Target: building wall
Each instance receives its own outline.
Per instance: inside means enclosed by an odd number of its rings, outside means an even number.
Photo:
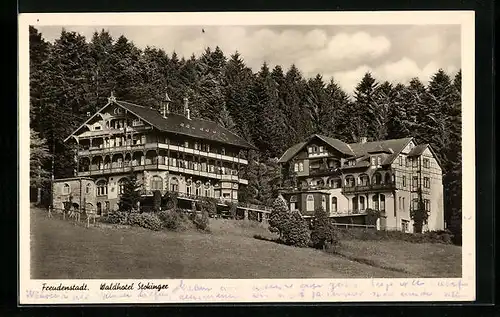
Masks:
[[[442,172],[440,167],[437,161],[433,156],[429,149],[426,149],[423,154],[423,158],[428,158],[430,161],[429,175],[430,179],[430,186],[428,198],[431,204],[427,227],[426,229],[431,231],[436,230],[444,230],[445,226],[444,221],[444,200],[443,193]]]
[[[54,187],[53,207],[57,209],[63,209],[64,205],[63,202],[67,202],[72,201],[72,203],[76,204],[83,209],[84,205],[86,210],[94,210],[96,205],[95,190],[95,186],[93,181],[89,179],[62,179],[58,180],[55,180],[53,184]],[[67,186],[65,185],[69,186],[69,191],[65,192],[64,188]]]

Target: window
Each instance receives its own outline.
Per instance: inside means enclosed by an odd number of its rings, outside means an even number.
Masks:
[[[424,168],[429,168],[430,166],[430,160],[427,158],[423,158],[423,164]]]
[[[418,188],[418,176],[413,176],[412,179],[412,186],[416,188],[417,186]]]
[[[352,175],[348,175],[347,177],[346,175],[345,182],[345,186],[348,187],[354,187],[355,185],[355,180],[353,176]]]
[[[323,210],[325,210],[326,212],[327,206],[326,197],[324,194],[322,197],[322,206]]]
[[[308,152],[311,153],[312,153],[313,150],[312,147],[308,147]]]
[[[380,194],[380,209],[381,211],[385,211],[385,196],[384,194]]]
[[[322,146],[319,147],[319,151],[321,154],[324,150],[324,147]]]
[[[90,194],[92,189],[92,185],[91,184],[87,184],[86,189],[86,194]]]
[[[409,221],[405,220],[403,220],[401,221],[402,231],[404,232],[408,232],[409,230]]]
[[[226,151],[224,147],[221,148],[221,153],[222,155],[226,155]]]
[[[417,166],[418,168],[418,157],[414,157],[416,158],[412,159],[412,167],[416,168]]]
[[[299,171],[302,172],[304,171],[304,166],[303,162],[299,162]]]
[[[412,200],[413,206],[412,205],[413,210],[418,210],[419,208],[419,200],[416,198]]]
[[[405,161],[405,167],[409,167],[409,158],[406,158]]]
[[[336,197],[332,197],[332,212],[337,212],[337,199]]]
[[[405,209],[405,197],[402,198],[402,202],[403,212]]]
[[[365,206],[365,198],[364,196],[360,196],[359,199],[360,199],[359,203],[360,201],[360,210],[364,210],[366,209]]]
[[[189,142],[187,141],[184,142],[184,147],[187,148],[189,147]]]
[[[379,210],[379,196],[380,195],[377,194],[373,195],[372,200],[373,209],[375,210]]]
[[[310,194],[308,196],[307,194],[306,206],[306,210],[311,212],[314,211],[314,196]]]
[[[290,210],[292,211],[296,210],[297,196],[291,196],[290,199]]]
[[[374,166],[376,165],[376,157],[371,157],[371,165]]]
[[[121,195],[124,193],[125,184],[127,180],[126,178],[123,178],[119,180],[118,185],[118,194]]]
[[[402,210],[402,199],[403,198],[399,197],[399,210]]]
[[[139,119],[134,119],[132,122],[132,126],[139,126],[143,125],[142,121]]]
[[[334,188],[338,188],[341,187],[340,179],[338,178],[334,178],[330,179],[330,187]]]
[[[159,176],[153,176],[151,180],[151,190],[163,190],[163,181],[161,177]]]
[[[430,181],[429,177],[424,177],[424,187],[426,188],[430,188]]]
[[[99,196],[106,196],[107,194],[107,183],[105,180],[101,180],[97,182],[96,187],[96,195]]]
[[[425,210],[428,212],[430,212],[430,200],[426,199],[424,200]]]
[[[294,171],[297,172],[299,171],[299,165],[300,164],[296,163],[294,165]]]
[[[400,156],[398,157],[399,165],[400,166],[404,165],[402,163],[402,158],[403,160],[402,156]]]
[[[373,177],[373,184],[377,185],[381,184],[382,180],[382,177],[380,173],[376,172],[372,177]]]
[[[178,182],[177,178],[173,177],[170,182],[170,187],[171,191],[176,192],[178,191],[179,187],[178,188],[179,180]]]
[[[369,184],[369,179],[368,175],[364,174],[363,173],[360,177],[360,185],[363,186],[368,186]]]
[[[406,177],[404,174],[402,177],[402,186],[405,187],[406,187]]]
[[[66,182],[63,186],[63,194],[66,195],[70,193],[70,188],[69,184],[66,184]]]
[[[197,196],[201,196],[201,183],[199,180],[197,183],[196,181],[195,188],[195,195]]]
[[[382,161],[380,156],[378,156],[377,159],[377,165],[381,165],[381,163]]]

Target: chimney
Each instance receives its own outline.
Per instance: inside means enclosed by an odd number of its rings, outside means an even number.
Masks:
[[[367,142],[367,137],[361,137],[360,139],[360,143],[363,144]]]
[[[189,120],[190,118],[190,111],[188,107],[188,98],[186,97],[184,97],[184,114]]]
[[[186,109],[186,116],[189,121],[190,119],[190,109]]]

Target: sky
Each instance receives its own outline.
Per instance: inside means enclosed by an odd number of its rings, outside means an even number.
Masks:
[[[94,31],[108,30],[114,39],[124,35],[137,46],[141,48],[148,46],[164,49],[168,53],[175,51],[179,56],[190,57],[193,53],[198,56],[207,47],[214,48],[218,45],[228,57],[237,50],[245,62],[254,71],[258,71],[265,60],[271,68],[279,64],[286,70],[294,63],[307,79],[321,73],[326,83],[332,78],[347,92],[351,93],[364,74],[370,71],[378,81],[400,82],[406,83],[412,78],[417,77],[426,83],[440,67],[453,76],[461,67],[461,30],[459,25],[330,25],[238,26],[96,26],[63,26],[68,31],[75,31],[85,36],[89,41]],[[45,39],[52,42],[60,36],[62,26],[36,26]]]

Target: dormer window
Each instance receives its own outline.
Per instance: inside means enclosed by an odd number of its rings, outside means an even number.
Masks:
[[[313,148],[312,147],[308,147],[308,152],[311,153],[313,152]]]
[[[376,165],[376,157],[371,157],[371,165],[374,166]]]
[[[382,162],[382,159],[379,155],[377,158],[377,165],[379,165],[380,166]]]
[[[324,150],[324,147],[322,146],[319,147],[319,151],[321,154]]]
[[[143,125],[142,121],[139,119],[134,119],[132,123],[132,126],[139,126]]]

